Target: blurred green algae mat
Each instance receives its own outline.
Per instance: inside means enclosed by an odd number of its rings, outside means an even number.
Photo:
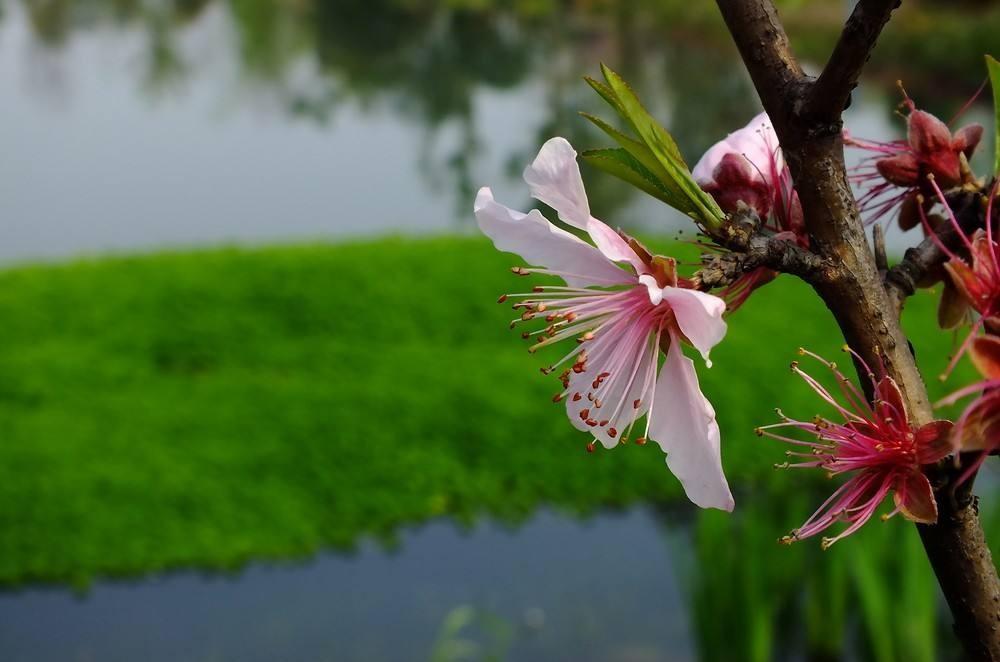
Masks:
[[[526,285],[507,269],[513,262],[481,240],[442,238],[157,254],[14,268],[0,274],[0,528],[0,583],[85,581],[95,575],[128,575],[175,567],[226,568],[253,559],[307,555],[325,546],[348,547],[369,534],[391,542],[394,527],[446,514],[467,522],[482,513],[517,521],[543,503],[581,513],[637,501],[670,501],[682,496],[655,446],[625,445],[610,452],[584,453],[587,438],[570,428],[560,407],[549,402],[556,383],[537,370],[543,358],[528,356],[517,333],[508,331],[511,310],[495,303],[498,294]],[[786,278],[767,287],[731,318],[729,336],[714,354],[715,368],[701,370],[704,387],[719,413],[727,470],[740,504],[777,499],[783,489],[808,483],[806,475],[772,470],[785,449],[753,435],[753,426],[773,419],[772,407],[811,416],[820,406],[786,368],[800,344],[837,357],[828,314],[801,285]],[[917,296],[908,311],[916,349],[930,371],[943,367],[951,339],[933,328],[933,297]],[[775,538],[793,526],[804,511],[767,523],[765,537]]]

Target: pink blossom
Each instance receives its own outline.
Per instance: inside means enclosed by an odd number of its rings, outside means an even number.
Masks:
[[[785,452],[793,460],[780,467],[819,468],[832,477],[844,474],[849,476],[804,524],[782,539],[786,544],[819,534],[838,522],[845,522],[848,526],[835,536],[822,538],[823,549],[856,531],[870,519],[887,496],[892,493],[895,509],[882,516],[883,521],[898,513],[912,521],[931,524],[937,520],[937,507],[932,488],[921,467],[936,462],[950,453],[949,436],[952,422],[940,420],[919,426],[910,423],[901,394],[895,382],[887,376],[877,378],[858,356],[851,352],[868,373],[875,396],[873,405],[869,403],[859,389],[831,363],[805,350],[799,352],[817,359],[833,372],[840,392],[839,398],[793,363],[792,368],[835,412],[839,422],[819,416],[810,421],[793,420],[780,413],[783,422],[758,428],[758,433],[793,444],[798,450]],[[815,440],[803,440],[772,432],[780,429],[799,430]]]
[[[980,315],[972,325],[968,335],[946,369],[945,376],[949,374],[974,338],[983,327],[993,332],[1000,331],[1000,250],[993,236],[992,209],[996,191],[995,185],[987,200],[984,228],[975,230],[971,237],[965,232],[952,211],[934,176],[928,176],[927,185],[947,215],[947,221],[960,239],[968,259],[954,252],[938,239],[937,233],[931,226],[922,208],[918,211],[926,231],[937,243],[939,247],[950,259],[943,265],[946,274],[945,287],[942,296],[942,309],[950,309],[947,318],[942,317],[942,324],[949,327],[957,326],[968,317],[966,313],[970,308]]]
[[[968,124],[953,134],[946,124],[930,113],[917,109],[913,101],[904,95],[903,105],[907,110],[907,139],[884,142],[855,138],[845,131],[845,144],[874,153],[854,170],[851,179],[866,191],[857,201],[861,210],[873,222],[896,209],[900,210],[899,225],[905,231],[919,224],[918,208],[921,203],[919,193],[930,199],[932,193],[926,185],[928,175],[933,175],[942,187],[949,188],[959,185],[963,178],[962,159],[971,157],[982,137],[983,129],[979,124]]]
[[[767,115],[762,113],[752,119],[748,125],[715,144],[699,160],[692,172],[699,185],[714,198],[726,213],[735,213],[741,202],[755,210],[762,223],[762,228],[779,238],[795,242],[803,247],[808,247],[808,238],[804,227],[802,207],[793,186],[790,170],[785,162],[775,133]],[[755,289],[773,280],[778,273],[763,267],[747,273],[722,292],[730,311],[737,309]]]
[[[938,406],[949,405],[971,395],[976,395],[956,422],[952,442],[953,449],[957,452],[981,452],[978,458],[965,471],[958,481],[962,482],[975,472],[990,453],[1000,447],[1000,338],[990,335],[977,338],[972,342],[969,355],[984,379],[956,392],[939,402]]]
[[[526,275],[534,273],[561,277],[566,286],[535,286],[530,292],[503,296],[500,300],[514,299],[521,314],[512,324],[544,319],[546,327],[521,334],[536,341],[530,351],[572,339],[574,348],[542,371],[547,374],[561,370],[562,388],[553,400],[565,402],[570,422],[609,449],[626,440],[637,421],[646,414],[645,432],[635,442],[655,441],[667,455],[666,464],[681,482],[688,497],[699,506],[731,510],[734,502],[721,467],[720,434],[713,408],[701,392],[693,362],[681,352],[682,343],[691,344],[708,361],[709,351],[726,335],[725,304],[720,298],[688,288],[677,276],[674,259],[651,255],[641,244],[592,217],[573,147],[561,137],[549,140],[523,174],[533,197],[555,209],[563,222],[588,234],[593,245],[547,221],[537,209],[525,214],[496,203],[489,188],[480,189],[474,206],[478,225],[499,250],[516,253],[535,268],[515,267],[515,273]],[[667,354],[657,377],[660,350]]]
[[[740,167],[747,166],[745,184],[749,187],[760,185],[771,191],[778,187],[780,175],[785,166],[777,138],[769,119],[765,113],[761,113],[756,116],[744,127],[732,133],[709,148],[692,170],[693,178],[707,191],[715,185],[720,167]],[[768,215],[769,206],[765,206],[759,215],[763,218]],[[727,157],[732,155],[740,158],[727,163]]]

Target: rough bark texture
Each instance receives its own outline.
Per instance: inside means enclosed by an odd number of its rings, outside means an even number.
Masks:
[[[805,76],[790,50],[788,41],[771,0],[716,0],[778,136],[803,207],[812,252],[831,265],[825,278],[810,281],[835,317],[847,342],[871,365],[882,365],[901,388],[911,420],[918,425],[932,420],[932,411],[924,384],[899,323],[899,291],[890,298],[867,241],[844,166],[841,116],[860,72],[898,0],[861,0],[854,10],[823,73],[814,81]],[[942,515],[937,525],[920,527],[921,537],[954,617],[955,629],[970,657],[1000,662],[1000,588],[990,553],[984,539],[974,500],[954,500],[954,473],[943,469],[936,488]]]
[[[833,273],[833,266],[830,262],[790,241],[777,238],[760,232],[759,221],[755,212],[744,207],[734,215],[729,222],[712,233],[712,237],[717,244],[727,250],[721,253],[703,255],[703,267],[694,275],[694,286],[706,290],[731,284],[741,276],[762,267],[781,273],[793,274],[808,282],[817,282],[829,279]]]
[[[973,620],[956,618],[953,627],[956,635],[962,642],[970,658],[976,660],[998,660],[995,643],[1000,633],[1000,620],[996,613],[1000,600],[1000,589],[995,582],[982,582],[979,578],[995,575],[995,568],[979,521],[977,500],[971,493],[972,484],[970,480],[954,494],[945,488],[936,493],[940,518],[934,526],[918,525],[919,534],[940,585],[952,587],[945,594],[952,613],[982,612],[982,618]],[[950,482],[950,475],[942,476],[945,486]],[[995,615],[989,620],[990,607]]]
[[[891,12],[900,5],[900,0],[861,0],[856,5],[844,28],[827,64],[812,89],[807,114],[817,117],[825,116],[832,121],[839,121],[841,112],[849,103],[851,93],[856,86],[861,71],[867,62],[879,34],[891,16]]]

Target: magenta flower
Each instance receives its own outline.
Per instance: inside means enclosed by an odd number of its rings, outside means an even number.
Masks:
[[[858,200],[860,210],[873,222],[896,209],[900,209],[899,222],[901,229],[907,230],[919,224],[920,193],[930,199],[932,192],[926,186],[928,174],[933,175],[943,187],[950,188],[959,185],[963,178],[962,156],[969,159],[980,142],[984,128],[977,123],[964,126],[953,134],[945,123],[930,113],[917,109],[913,101],[904,94],[904,106],[907,110],[907,139],[884,142],[854,138],[845,131],[845,144],[874,153],[855,169],[851,179],[867,191]]]
[[[559,276],[566,286],[535,286],[530,293],[504,295],[518,300],[514,307],[523,312],[512,324],[544,319],[546,327],[522,335],[535,341],[530,351],[567,340],[575,340],[573,349],[542,371],[548,374],[568,365],[560,374],[562,388],[553,400],[565,402],[570,422],[609,449],[626,440],[637,420],[646,415],[645,431],[635,442],[653,439],[667,455],[666,462],[693,503],[729,511],[735,505],[721,466],[720,433],[712,406],[701,392],[693,362],[681,352],[682,343],[691,344],[708,361],[709,352],[726,334],[725,303],[717,297],[685,287],[685,282],[677,277],[674,259],[651,255],[639,242],[615,231],[591,215],[573,147],[561,137],[547,141],[524,175],[533,197],[555,209],[563,222],[588,234],[593,245],[547,221],[537,209],[525,214],[496,203],[489,188],[479,190],[474,209],[480,227],[499,250],[516,253],[535,268],[515,267],[515,273]],[[659,350],[667,354],[657,377]]]
[[[938,406],[949,405],[971,395],[976,395],[956,422],[952,440],[953,450],[965,452],[981,451],[980,457],[965,470],[959,481],[963,481],[976,471],[989,454],[1000,446],[1000,338],[988,334],[973,341],[969,353],[972,361],[985,379],[959,390],[941,401]]]
[[[711,147],[702,157],[691,172],[702,189],[709,193],[726,213],[733,214],[741,202],[753,208],[762,222],[762,228],[780,238],[793,241],[804,247],[808,247],[808,239],[804,228],[802,208],[793,186],[790,172],[783,158],[776,135],[766,114],[761,112],[745,127],[731,134]],[[730,311],[739,307],[755,289],[773,280],[778,274],[770,269],[761,267],[744,275],[722,292]]]
[[[811,421],[799,421],[788,418],[779,412],[783,422],[758,428],[758,434],[785,441],[803,450],[787,451],[786,455],[801,460],[779,466],[823,469],[830,477],[846,474],[850,476],[819,508],[806,522],[780,541],[789,543],[819,534],[838,522],[845,522],[848,526],[835,536],[822,538],[823,549],[856,531],[868,521],[888,495],[892,493],[895,509],[881,517],[885,520],[899,513],[911,521],[929,523],[937,521],[937,507],[932,488],[922,469],[924,465],[935,463],[952,452],[948,440],[952,425],[951,421],[938,420],[919,427],[909,422],[901,394],[895,382],[886,376],[877,379],[860,358],[851,352],[869,373],[875,398],[874,404],[869,404],[862,392],[831,363],[805,350],[799,352],[817,359],[831,370],[838,384],[842,401],[793,363],[792,370],[806,381],[837,414],[838,422],[818,416]],[[777,434],[771,430],[787,428],[798,430],[816,439],[808,441]]]
[[[955,328],[970,316],[966,313],[971,309],[979,315],[959,349],[952,358],[944,376],[949,374],[975,337],[983,327],[993,332],[1000,331],[1000,249],[993,237],[992,211],[996,190],[995,185],[987,200],[985,216],[985,230],[977,228],[970,238],[962,228],[947,202],[934,177],[928,177],[927,185],[940,203],[952,228],[962,241],[968,260],[954,252],[938,239],[922,209],[919,213],[928,235],[934,237],[939,247],[949,258],[943,267],[947,276],[942,294],[941,311],[949,311],[938,316],[944,327]]]

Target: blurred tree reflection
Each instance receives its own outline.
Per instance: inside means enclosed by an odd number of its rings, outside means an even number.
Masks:
[[[145,2],[138,0],[23,0],[33,34],[44,47],[60,50],[75,31],[106,25],[144,33],[147,52],[141,84],[154,97],[199,71],[200,63],[178,45],[183,31],[217,7],[231,22],[242,87],[274,98],[293,117],[324,124],[343,104],[386,106],[419,128],[423,136],[415,166],[430,186],[451,191],[458,217],[464,217],[483,159],[484,131],[473,100],[485,89],[508,90],[541,82],[544,96],[541,120],[510,139],[504,162],[511,178],[517,177],[536,145],[551,135],[564,135],[582,149],[604,143],[576,114],[578,110],[600,110],[600,102],[578,79],[595,71],[597,61],[606,61],[643,89],[645,98],[661,101],[653,110],[668,121],[690,161],[730,129],[746,122],[756,105],[744,73],[711,10],[694,10],[682,0],[559,3],[554,0],[524,0],[514,3],[479,0],[184,0]],[[952,11],[939,20],[940,6],[902,11],[898,29],[887,34],[875,64],[897,76],[901,60],[920,59],[922,70],[937,62],[952,80],[982,77],[968,62],[979,60],[1000,17],[996,12],[983,19]],[[819,58],[843,13],[842,2],[806,3],[788,1],[781,3],[790,21],[805,25],[798,48]],[[604,177],[589,177],[595,212],[609,217],[630,204],[635,190]],[[955,95],[964,98],[973,88],[953,83]],[[951,103],[936,96],[927,105]],[[956,65],[969,75],[955,78]],[[970,27],[976,39],[964,39]],[[937,37],[927,37],[932,25]]]

